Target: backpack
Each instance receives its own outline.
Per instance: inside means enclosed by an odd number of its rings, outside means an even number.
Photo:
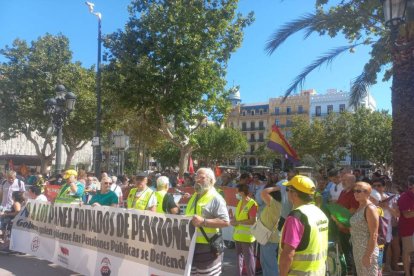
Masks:
[[[21,180],[17,178],[18,180],[18,182],[19,190],[22,191],[22,181]],[[7,179],[3,180],[2,185],[2,189],[7,181]]]
[[[387,244],[386,243],[386,239],[388,228],[388,223],[389,223],[388,219],[384,217],[384,212],[382,208],[378,206],[376,206],[379,216],[379,221],[378,232],[377,243],[379,246]],[[366,207],[364,211],[364,217],[366,221]]]

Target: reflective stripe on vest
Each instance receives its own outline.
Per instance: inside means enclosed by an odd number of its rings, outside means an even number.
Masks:
[[[251,234],[250,230],[251,226],[249,225],[241,225],[241,224],[234,227],[233,239],[236,241],[252,243],[256,240],[254,236]],[[249,212],[252,207],[255,206],[257,207],[257,203],[252,199],[250,199],[243,208],[244,209],[240,210],[242,204],[242,200],[240,200],[236,208],[236,210],[235,217],[237,221],[245,220],[249,218],[248,215]]]
[[[185,215],[188,216],[192,216],[195,214],[199,216],[203,216],[202,212],[205,206],[212,201],[215,197],[220,196],[217,191],[213,188],[211,188],[207,193],[202,196],[197,201],[197,206],[193,206],[195,205],[195,200],[198,194],[197,193],[193,194],[188,203],[185,211]],[[206,239],[204,237],[199,228],[200,227],[197,227],[196,232],[196,243],[208,244],[206,243],[208,243]],[[219,232],[219,228],[215,228],[203,227],[204,230],[209,238],[213,236],[215,234]]]
[[[139,198],[136,198],[137,188],[132,188],[128,196],[127,203],[127,207],[130,209],[146,210],[150,199],[153,194],[153,192],[148,186],[147,189],[143,192]]]
[[[164,190],[162,191],[157,191],[156,190],[155,195],[157,199],[157,205],[156,212],[159,213],[165,213],[163,209],[163,203],[165,196],[167,193],[168,192]]]
[[[307,218],[310,229],[309,245],[304,250],[296,251],[289,271],[287,275],[296,275],[300,276],[305,275],[319,276],[325,275],[326,269],[325,262],[326,262],[328,246],[328,220],[325,214],[317,207],[313,204],[306,204],[294,209],[300,211]],[[284,230],[283,226],[282,233]]]

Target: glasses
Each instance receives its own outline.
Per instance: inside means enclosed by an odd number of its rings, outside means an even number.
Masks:
[[[365,190],[364,190],[357,189],[353,190],[353,192],[359,194],[360,193],[364,193],[367,191]]]
[[[378,185],[372,185],[373,188],[379,188],[383,186],[380,184],[376,184]]]

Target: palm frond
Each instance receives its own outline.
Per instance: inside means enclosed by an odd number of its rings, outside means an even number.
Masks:
[[[364,71],[357,77],[355,79],[352,84],[351,89],[350,99],[349,103],[351,107],[352,106],[357,107],[359,102],[368,94],[368,89],[372,84],[371,80],[368,78],[368,74]]]
[[[298,19],[292,21],[285,24],[271,35],[270,39],[267,42],[265,46],[265,51],[270,55],[290,36],[299,31],[303,29],[308,29],[308,32],[313,29],[315,19],[316,15],[311,13],[306,14]]]
[[[328,65],[331,64],[334,59],[339,55],[344,52],[349,50],[362,44],[363,43],[360,43],[356,44],[335,48],[331,50],[325,54],[321,56],[314,61],[308,66],[295,78],[290,87],[286,90],[284,98],[282,101],[283,103],[289,95],[293,92],[297,90],[299,87],[302,88],[306,78],[308,74],[309,74],[314,70],[324,64]]]

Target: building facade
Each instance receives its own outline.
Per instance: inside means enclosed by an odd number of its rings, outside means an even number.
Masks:
[[[28,169],[33,168],[40,172],[40,160],[37,156],[35,146],[21,134],[16,137],[8,140],[4,140],[0,139],[0,167],[2,172],[4,172],[12,166],[13,166],[16,171],[24,174]],[[75,153],[75,155],[72,160],[72,165],[75,166],[79,164],[83,164],[89,166],[92,162],[92,147],[89,142],[83,149]],[[38,144],[43,144],[43,139],[34,133],[31,136],[36,140]],[[64,166],[66,159],[66,152],[62,144],[62,166]],[[46,151],[46,155],[50,154],[50,147]]]
[[[229,97],[233,108],[229,115],[225,126],[238,129],[245,135],[249,145],[248,151],[241,157],[239,161],[241,166],[255,166],[266,165],[256,153],[259,147],[264,145],[267,140],[273,124],[277,125],[288,139],[290,135],[290,130],[294,116],[301,116],[309,118],[309,113],[310,93],[314,90],[304,91],[297,95],[290,96],[283,101],[284,97],[272,98],[267,102],[247,104],[241,104],[240,92],[235,89]],[[229,165],[235,164],[235,161],[229,161]]]

